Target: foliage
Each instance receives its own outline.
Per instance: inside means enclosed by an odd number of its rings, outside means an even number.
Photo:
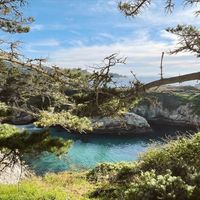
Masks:
[[[199,37],[200,35],[200,31],[195,27],[191,25],[176,25],[178,26],[174,28],[170,28],[166,29],[168,32],[173,34],[177,36],[178,39],[178,43],[176,48],[171,51],[171,54],[176,54],[180,52],[189,52],[194,54],[198,57],[200,57],[200,41]]]
[[[5,117],[11,114],[9,109],[5,103],[1,102],[0,103],[0,117]]]
[[[0,27],[3,31],[11,33],[24,33],[29,32],[30,29],[28,25],[29,25],[29,23],[33,22],[33,18],[32,17],[24,18],[21,9],[26,3],[26,0],[2,0],[0,3]]]
[[[162,175],[157,175],[154,169],[153,171],[142,172],[140,176],[136,179],[134,183],[131,184],[125,193],[125,199],[138,200],[149,199],[153,200],[160,199],[173,200],[171,199],[178,200],[189,199],[192,197],[192,193],[194,190],[195,186],[191,186],[187,184],[183,181],[181,177],[177,176],[172,176],[172,174],[170,170],[167,171],[166,174]]]
[[[119,2],[118,6],[121,12],[126,16],[131,16],[133,17],[138,15],[141,13],[143,9],[151,5],[153,1],[151,0],[134,0],[126,1],[124,0]],[[177,2],[174,0],[167,0],[163,2],[165,11],[170,13],[173,12],[175,6]],[[181,3],[185,6],[197,5],[200,3],[199,0],[182,0]],[[198,9],[196,12],[197,16],[198,15],[200,11]]]
[[[111,181],[116,178],[116,175],[119,176],[119,170],[121,174],[121,175],[126,171],[131,170],[136,167],[134,166],[138,164],[136,163],[122,162],[120,163],[115,164],[113,163],[104,163],[97,165],[94,169],[90,170],[87,174],[87,179],[92,182],[94,183],[97,182]]]
[[[94,182],[105,183],[100,187],[91,194],[92,197],[100,197],[103,199],[113,199],[118,200],[121,196],[125,200],[135,200],[133,199],[142,200],[152,200],[161,199],[165,200],[178,199],[191,200],[198,199],[200,194],[200,184],[199,180],[200,174],[200,161],[199,157],[200,149],[200,133],[198,133],[190,137],[181,137],[176,140],[171,141],[163,147],[154,148],[150,149],[142,155],[140,159],[132,164],[110,164],[103,164],[96,167],[96,168],[89,172],[88,177],[89,180]]]
[[[85,130],[89,131],[92,131],[93,125],[92,127],[92,123],[88,118],[84,117],[80,117],[73,115],[69,112],[61,111],[63,112],[55,113],[46,111],[42,111],[44,112],[41,112],[39,120],[36,123],[35,121],[35,125],[45,127],[55,126],[59,125],[70,131],[71,130],[73,130],[79,132],[84,132]]]
[[[70,147],[72,143],[72,142],[67,140],[67,141],[63,139],[54,137],[55,138],[51,137],[50,133],[46,130],[39,132],[34,133],[30,133],[26,131],[21,131],[14,126],[6,124],[0,124],[0,146],[1,152],[4,152],[5,156],[4,160],[12,154],[16,154],[20,158],[18,159],[22,159],[24,154],[29,153],[34,154],[38,154],[42,152],[47,151],[53,153],[54,153],[59,156],[60,155],[67,152]]]
[[[16,127],[11,125],[5,124],[1,124],[0,127],[0,139],[6,138],[14,135],[15,134],[20,132],[20,130]]]
[[[149,149],[146,153],[142,154],[139,160],[134,162],[113,164],[105,163],[99,165],[95,168],[87,173],[78,173],[74,172],[55,174],[47,174],[43,179],[36,178],[21,183],[18,191],[14,188],[17,186],[6,186],[0,187],[0,194],[5,194],[5,197],[16,197],[16,200],[21,191],[25,191],[26,195],[29,196],[29,190],[36,200],[37,194],[41,198],[49,192],[52,187],[54,192],[50,194],[57,194],[58,190],[62,194],[66,194],[65,198],[67,197],[73,200],[86,200],[90,199],[115,200],[173,200],[194,200],[199,199],[200,191],[200,160],[199,156],[200,150],[200,133],[198,133],[193,136],[187,137],[180,137],[176,140],[172,140],[164,146]],[[41,193],[44,187],[47,193]],[[40,193],[38,193],[36,188],[40,188]],[[62,199],[62,196],[57,195],[60,199]]]

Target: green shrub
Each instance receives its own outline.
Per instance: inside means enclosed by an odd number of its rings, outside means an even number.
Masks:
[[[19,133],[19,129],[15,126],[14,126],[7,124],[0,124],[0,139],[3,138],[9,137],[17,133]]]
[[[5,103],[1,102],[0,103],[0,117],[6,117],[10,115],[11,113],[11,112],[8,107],[7,107]]]
[[[103,182],[108,180],[111,181],[116,179],[120,180],[119,179],[127,175],[128,173],[128,175],[134,170],[138,168],[136,166],[140,163],[135,163],[121,162],[116,164],[112,163],[104,163],[97,165],[94,169],[90,170],[87,174],[87,179],[92,182]]]
[[[93,180],[92,177],[97,181],[101,181],[101,177],[111,177],[104,180],[104,184],[91,194],[92,197],[100,197],[104,199],[113,199],[117,200],[121,199],[126,200],[169,200],[173,199],[180,200],[199,200],[200,198],[200,133],[198,133],[190,137],[180,137],[176,140],[172,140],[167,144],[163,146],[159,146],[158,148],[152,148],[142,155],[139,160],[130,164],[103,164],[90,171],[88,175],[89,180]]]
[[[61,126],[66,129],[70,131],[71,130],[79,132],[91,131],[93,130],[92,123],[88,118],[84,117],[79,117],[75,115],[73,115],[69,112],[63,111],[59,113],[55,113],[46,111],[42,111],[40,114],[40,118],[39,119],[35,124],[37,126],[47,127],[60,125]]]
[[[22,157],[25,154],[37,155],[45,151],[56,154],[58,156],[67,153],[72,144],[72,140],[67,140],[57,137],[53,137],[51,136],[49,131],[47,130],[43,130],[39,132],[35,132],[31,134],[26,130],[23,131],[19,129],[12,125],[6,124],[0,124],[0,152],[7,152],[12,151],[13,153],[16,152]]]
[[[178,200],[183,200],[190,199],[194,190],[195,186],[191,186],[187,184],[183,181],[181,177],[177,176],[172,176],[170,169],[166,174],[162,175],[157,175],[154,169],[153,171],[142,172],[140,176],[136,179],[134,183],[131,183],[127,190],[123,193],[125,193],[125,199],[130,200],[158,200],[156,199],[163,200],[173,200],[171,199]]]

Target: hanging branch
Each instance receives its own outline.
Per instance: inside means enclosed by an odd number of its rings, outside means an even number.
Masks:
[[[126,16],[129,16],[134,17],[140,14],[144,8],[150,6],[153,1],[151,0],[123,0],[119,2],[118,7],[121,12]],[[170,15],[174,10],[175,4],[175,0],[163,0],[163,3],[165,12],[169,13]],[[195,5],[199,5],[200,1],[198,0],[182,0],[183,7],[184,6],[191,6],[197,4]],[[197,15],[199,15],[200,14],[200,10],[199,9],[194,13]],[[156,1],[153,2],[156,3]]]
[[[105,57],[103,61],[103,65],[102,63],[101,66],[92,67],[96,69],[91,76],[89,81],[92,83],[92,88],[94,88],[96,95],[96,105],[99,106],[99,102],[98,104],[99,98],[99,93],[102,93],[101,88],[107,88],[107,85],[110,83],[112,83],[112,76],[110,73],[111,67],[113,67],[117,65],[118,64],[125,64],[127,58],[121,57],[116,53],[114,53],[109,56]]]

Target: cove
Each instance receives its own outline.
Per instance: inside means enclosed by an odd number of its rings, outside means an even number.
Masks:
[[[61,137],[67,140],[72,140],[73,144],[68,153],[58,158],[54,154],[48,153],[44,153],[36,157],[27,157],[26,161],[31,168],[39,174],[43,174],[49,172],[59,172],[69,170],[82,170],[89,169],[96,166],[98,163],[107,162],[114,162],[133,161],[138,159],[139,154],[143,152],[148,148],[155,142],[161,143],[165,142],[167,138],[176,137],[179,135],[188,134],[193,134],[196,130],[189,128],[178,127],[172,126],[163,126],[161,125],[153,127],[153,132],[148,132],[144,134],[138,135],[125,135],[121,136],[115,135],[106,135],[106,133],[102,135],[88,134],[71,134],[62,129],[51,128],[51,134],[56,137]],[[34,127],[31,123],[30,125],[18,126],[20,128],[26,129],[32,132],[40,130],[41,129]]]

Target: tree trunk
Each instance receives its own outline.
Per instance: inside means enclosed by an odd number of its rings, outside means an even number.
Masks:
[[[200,80],[200,72],[195,72],[197,73],[192,73],[179,76],[176,76],[168,78],[164,78],[159,80],[153,81],[149,83],[142,85],[144,86],[138,89],[141,91],[145,91],[151,88],[156,87],[163,85],[176,83],[180,83],[188,81],[196,80]],[[24,62],[16,59],[12,59],[8,56],[10,55],[2,54],[4,55],[0,54],[0,60],[8,61],[16,64],[30,68],[37,71],[37,72],[42,73],[58,81],[59,82],[74,86],[78,86],[78,85],[71,83],[66,80],[63,80],[62,78],[54,76],[50,74],[44,70],[40,68],[39,68],[37,64],[27,63]]]
[[[147,90],[151,88],[163,85],[176,83],[180,83],[188,81],[196,80],[200,80],[200,72],[195,72],[197,73],[193,73],[177,76],[176,76],[168,78],[164,78],[159,80],[153,81],[144,85],[143,84],[143,89],[146,90]]]

